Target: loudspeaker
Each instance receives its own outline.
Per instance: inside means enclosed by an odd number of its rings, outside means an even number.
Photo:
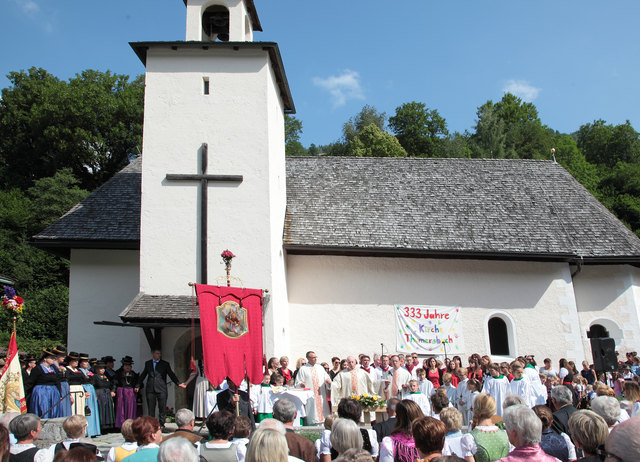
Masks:
[[[615,340],[611,338],[606,337],[604,338],[592,338],[590,339],[593,358],[594,369],[598,372],[616,371],[618,367],[618,362],[615,350]]]

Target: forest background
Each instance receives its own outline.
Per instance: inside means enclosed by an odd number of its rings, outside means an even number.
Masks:
[[[11,72],[7,77],[11,84],[2,90],[0,105],[0,274],[14,279],[16,292],[25,299],[25,307],[17,327],[19,350],[38,354],[41,348],[66,343],[69,261],[36,248],[29,244],[31,238],[100,186],[141,153],[143,118],[144,78],[87,70],[68,80],[61,80],[42,69],[32,68],[27,71]],[[332,144],[303,146],[300,141],[304,123],[293,116],[287,116],[285,122],[286,155],[292,156],[441,157],[535,159],[555,159],[627,226],[640,237],[640,134],[628,123],[614,125],[602,120],[586,121],[572,133],[560,133],[542,122],[534,105],[506,92],[498,102],[490,100],[477,108],[475,126],[463,133],[449,132],[445,118],[422,102],[410,101],[397,106],[394,114],[388,115],[367,104],[346,122]],[[0,345],[8,344],[11,328],[10,315],[3,311],[0,315]]]

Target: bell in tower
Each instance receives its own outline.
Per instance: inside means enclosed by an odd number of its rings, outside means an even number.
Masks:
[[[192,41],[213,42],[217,41],[224,42],[240,42],[253,41],[253,32],[262,30],[253,0],[184,0],[187,10],[186,41]]]
[[[202,26],[206,37],[210,41],[229,41],[229,10],[221,5],[214,5],[207,8],[202,15]]]

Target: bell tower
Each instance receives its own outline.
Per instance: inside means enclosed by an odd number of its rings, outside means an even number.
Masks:
[[[262,31],[253,0],[184,0],[187,8],[186,41],[221,42],[253,42],[253,31]]]
[[[187,0],[186,41],[156,42],[136,42],[130,44],[146,68],[142,168],[142,189],[140,235],[140,295],[129,311],[133,313],[147,299],[159,300],[152,315],[165,311],[168,324],[179,328],[192,317],[189,282],[217,284],[216,278],[225,274],[219,252],[229,248],[235,255],[232,273],[246,287],[269,290],[264,307],[265,353],[288,351],[288,312],[283,241],[286,201],[286,179],[284,141],[284,114],[295,112],[278,45],[272,42],[253,42],[253,31],[262,30],[253,0]],[[168,348],[183,331],[177,330],[163,333],[164,346]],[[163,306],[171,300],[182,305]]]

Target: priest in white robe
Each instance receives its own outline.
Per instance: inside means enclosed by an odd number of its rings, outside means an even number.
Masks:
[[[335,411],[339,403],[342,398],[347,398],[353,395],[360,395],[365,393],[371,395],[378,394],[370,375],[360,367],[358,367],[355,357],[349,356],[347,359],[347,365],[346,369],[337,374],[332,383],[331,388],[331,402]],[[369,417],[370,420],[375,420],[375,411],[372,411]]]
[[[409,381],[413,378],[406,368],[402,367],[399,357],[396,355],[391,356],[391,363],[392,367],[391,372],[391,379],[386,391],[388,394],[387,400],[390,397],[394,397],[402,400],[404,396],[409,393],[408,389]]]
[[[301,367],[296,377],[295,386],[310,389],[313,393],[313,400],[310,399],[307,403],[306,410],[307,415],[306,419],[308,424],[316,424],[324,422],[325,417],[330,414],[329,404],[327,398],[327,392],[328,388],[331,384],[331,380],[323,367],[317,363],[317,356],[312,350],[306,353],[307,363],[305,366]]]
[[[370,375],[361,368],[357,367],[357,360],[352,356],[347,357],[347,368],[336,375],[331,386],[331,390],[332,404],[336,407],[342,398],[347,398],[353,395],[360,395],[366,393],[371,395],[376,394],[373,382]]]
[[[388,355],[381,355],[381,365],[376,368],[374,378],[373,376],[375,391],[376,389],[377,394],[387,399],[389,398],[388,393],[388,388],[391,380],[392,374],[392,369],[390,366],[390,360]]]

